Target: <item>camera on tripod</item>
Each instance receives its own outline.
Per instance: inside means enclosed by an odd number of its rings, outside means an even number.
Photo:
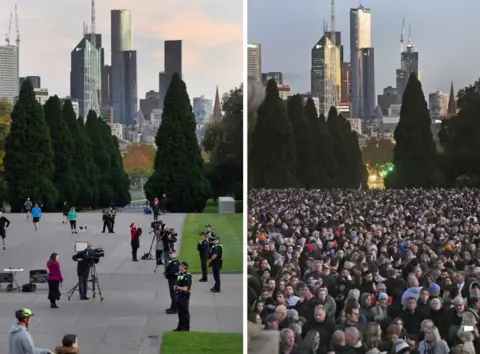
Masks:
[[[105,256],[105,252],[104,252],[103,248],[95,248],[93,249],[86,249],[85,251],[84,258],[87,262],[91,262],[98,263],[100,259],[101,258]]]
[[[156,220],[158,221],[153,221],[151,224],[151,228],[154,230],[164,230],[166,224],[162,221],[160,220]]]

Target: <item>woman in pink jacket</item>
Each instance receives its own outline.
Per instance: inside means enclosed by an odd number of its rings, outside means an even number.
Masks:
[[[59,289],[61,285],[59,284],[63,282],[63,278],[59,262],[58,261],[58,253],[52,253],[47,263],[48,272],[48,285],[49,289],[48,298],[50,300],[51,308],[59,308],[56,303],[60,298],[61,294]]]

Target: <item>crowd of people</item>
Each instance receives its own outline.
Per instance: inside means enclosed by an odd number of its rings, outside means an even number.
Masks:
[[[480,247],[480,189],[334,190],[290,190],[250,190],[248,200],[248,257],[249,351],[253,353],[311,354],[381,353],[394,354],[418,353],[423,354],[480,353]],[[266,338],[276,338],[273,351],[263,351],[255,346],[265,346]]]

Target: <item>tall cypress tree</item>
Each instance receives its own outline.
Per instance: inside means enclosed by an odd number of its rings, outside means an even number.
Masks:
[[[72,141],[72,147],[70,151],[72,159],[71,170],[76,180],[79,190],[79,194],[76,203],[77,207],[87,207],[91,206],[92,200],[92,193],[90,185],[88,183],[90,176],[89,166],[87,160],[87,148],[80,132],[77,122],[77,118],[72,104],[70,100],[66,100],[63,105],[63,119],[71,137]]]
[[[86,168],[84,178],[89,187],[90,194],[88,196],[89,199],[85,199],[85,206],[89,206],[92,208],[99,206],[99,181],[100,177],[98,168],[94,161],[94,146],[87,132],[83,117],[79,117],[77,120],[77,124],[79,135],[79,142],[83,147],[82,153],[85,158]],[[81,195],[82,198],[82,192]]]
[[[360,148],[358,136],[355,131],[351,131],[351,138],[352,146],[351,153],[353,165],[352,169],[353,173],[352,187],[356,187],[360,186],[365,187],[367,186],[368,173],[366,167],[363,162],[362,157],[362,152]]]
[[[251,136],[248,161],[249,165],[249,188],[290,188],[298,186],[295,175],[297,165],[295,144],[292,132],[292,127],[287,117],[285,103],[280,99],[276,81],[270,80],[267,85],[265,98],[257,113],[257,121]]]
[[[20,212],[27,197],[33,201],[41,201],[47,209],[54,209],[58,198],[58,192],[52,182],[54,171],[54,157],[49,128],[45,120],[45,116],[42,107],[35,98],[33,87],[29,80],[25,80],[20,91],[19,98],[11,114],[11,130],[5,142],[5,155],[4,159],[5,173],[5,179],[8,185],[9,201],[13,212]]]
[[[111,136],[113,144],[115,149],[115,153],[114,160],[115,158],[120,169],[118,170],[119,176],[116,178],[119,178],[119,189],[115,193],[115,199],[116,205],[122,207],[126,205],[130,204],[131,200],[130,187],[130,179],[127,173],[125,172],[123,162],[123,158],[121,154],[120,149],[118,138],[114,135]]]
[[[317,112],[313,99],[309,98],[306,103],[305,108],[305,114],[308,120],[312,133],[313,131],[315,146],[314,145],[315,155],[315,165],[318,175],[318,182],[313,186],[316,188],[331,188],[335,186],[335,180],[337,165],[332,145],[332,139],[327,127],[326,124],[325,118],[322,113],[319,118]]]
[[[46,121],[50,129],[51,138],[54,155],[55,173],[54,171],[53,182],[57,188],[59,193],[56,207],[60,209],[63,202],[67,202],[71,205],[75,205],[79,196],[79,189],[72,166],[73,158],[75,154],[74,149],[74,145],[68,128],[62,117],[62,106],[58,96],[54,95],[48,99],[44,107]]]
[[[311,188],[317,185],[320,179],[318,172],[317,163],[315,160],[315,151],[316,153],[314,137],[304,110],[303,98],[298,94],[289,98],[287,106],[288,117],[292,127],[292,131],[296,148],[296,158],[297,162],[296,171],[296,175],[298,183],[307,188]]]
[[[210,185],[204,174],[204,163],[195,133],[196,127],[195,119],[185,84],[177,73],[175,73],[165,96],[162,122],[156,136],[155,141],[158,149],[156,154],[154,167],[155,171],[144,186],[147,199],[151,200],[156,197],[161,197],[164,193],[167,197],[167,210],[174,212],[202,212],[210,195]]]
[[[431,120],[420,81],[413,73],[410,77],[404,92],[400,114],[400,119],[394,133],[394,137],[396,142],[393,161],[394,165],[394,171],[388,175],[385,181],[386,186],[392,188],[431,188],[435,186],[439,176],[436,164],[436,150],[431,129]]]
[[[90,110],[87,116],[85,127],[88,135],[93,145],[93,160],[99,173],[99,178],[98,191],[99,195],[98,206],[103,207],[109,206],[113,201],[113,189],[111,185],[111,159],[104,142],[101,131],[101,127],[98,122],[98,118],[96,112],[92,110]]]
[[[327,126],[332,139],[332,145],[335,156],[335,159],[337,163],[337,167],[335,177],[336,182],[337,180],[337,187],[344,188],[350,187],[349,179],[350,180],[349,172],[351,174],[349,150],[349,134],[346,135],[345,120],[342,116],[338,114],[336,108],[332,106],[329,112],[327,122]]]

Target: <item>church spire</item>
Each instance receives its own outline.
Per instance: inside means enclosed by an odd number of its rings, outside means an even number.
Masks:
[[[222,111],[221,110],[220,100],[218,86],[217,84],[216,91],[215,100],[213,110],[212,119],[212,123],[221,123],[223,119]]]
[[[455,116],[457,113],[457,109],[455,96],[454,92],[453,81],[451,83],[450,94],[448,103],[447,114],[447,118],[449,118]]]

